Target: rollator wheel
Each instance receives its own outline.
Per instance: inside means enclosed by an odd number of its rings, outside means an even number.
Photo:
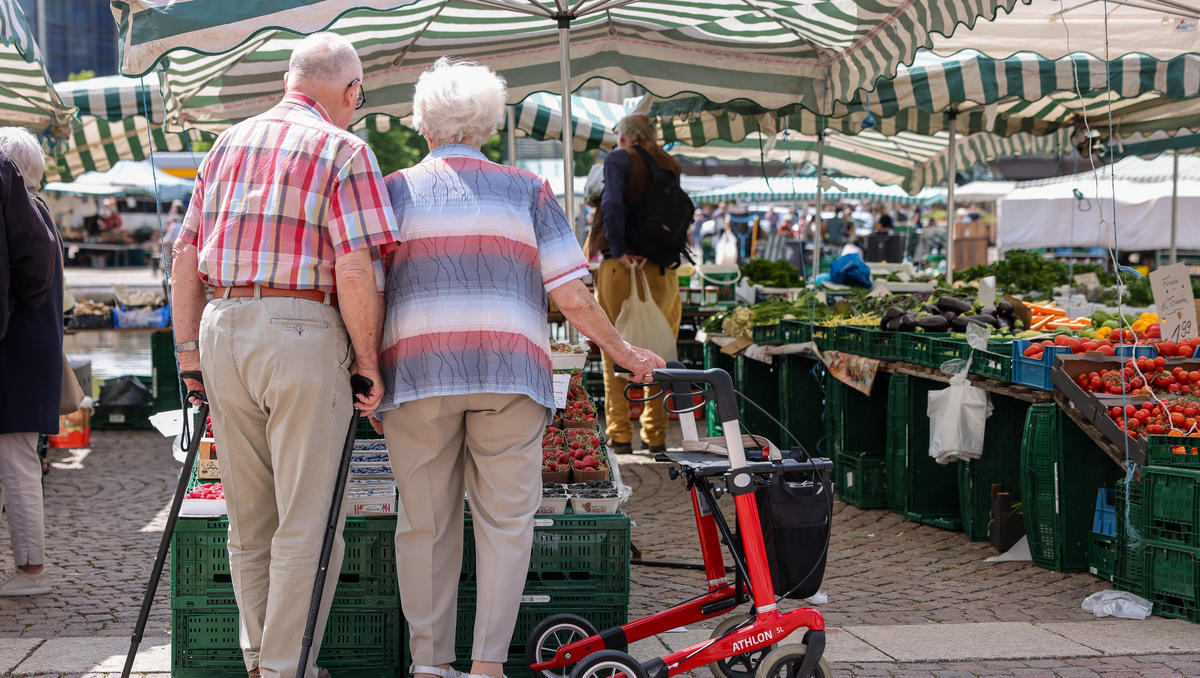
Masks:
[[[709,664],[709,668],[714,678],[754,678],[757,669],[762,659],[776,646],[772,645],[718,660]],[[716,627],[711,635],[710,640],[720,638],[738,629],[745,623],[751,622],[755,617],[748,614],[740,614],[727,617]]]
[[[596,628],[586,619],[577,615],[566,613],[560,613],[548,617],[535,626],[531,632],[526,645],[526,666],[552,660],[555,657],[559,648],[597,634]],[[533,678],[566,678],[570,675],[572,664],[560,668],[543,671],[532,671]]]
[[[570,678],[647,678],[647,674],[639,662],[627,653],[615,650],[602,650],[589,655],[577,664],[570,674]]]
[[[816,667],[810,677],[800,676],[799,672],[801,664],[806,655],[807,647],[802,644],[789,644],[778,646],[765,657],[759,665],[755,678],[831,678],[832,674],[828,663],[824,657],[820,658]]]

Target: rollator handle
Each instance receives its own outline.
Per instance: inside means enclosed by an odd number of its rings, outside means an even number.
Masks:
[[[708,384],[712,386],[717,413],[720,422],[736,421],[738,417],[738,411],[731,376],[722,369],[697,370],[687,369],[679,361],[669,361],[665,369],[656,369],[653,374],[653,382],[662,384],[671,391],[679,395],[673,397],[690,397],[693,383]]]

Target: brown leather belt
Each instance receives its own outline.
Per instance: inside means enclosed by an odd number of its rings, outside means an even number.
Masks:
[[[314,289],[291,289],[268,287],[256,285],[246,285],[230,287],[215,287],[214,298],[279,297],[295,298],[324,303],[337,308],[338,302],[336,293],[329,293]]]

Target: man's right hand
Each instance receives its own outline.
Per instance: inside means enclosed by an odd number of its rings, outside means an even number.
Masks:
[[[361,415],[367,416],[373,413],[382,403],[382,399],[385,391],[382,376],[377,367],[367,368],[354,363],[350,369],[350,374],[357,374],[370,380],[372,384],[367,395],[358,394],[354,395],[354,406]]]
[[[201,367],[198,350],[178,352],[177,356],[180,372],[186,372],[192,371],[201,372]],[[201,381],[188,378],[184,378],[183,380],[187,393],[198,393],[202,395],[206,394],[204,385]],[[204,402],[198,398],[193,397],[188,400],[195,406],[199,406]]]
[[[643,257],[629,254],[625,254],[615,259],[624,267],[630,271],[643,269],[646,263],[646,259]]]
[[[614,361],[631,372],[629,380],[638,383],[647,383],[653,380],[653,370],[666,368],[664,359],[648,349],[637,347],[626,342],[627,354],[621,359]]]

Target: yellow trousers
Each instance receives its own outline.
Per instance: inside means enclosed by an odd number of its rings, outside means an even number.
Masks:
[[[606,433],[613,442],[623,443],[632,442],[632,428],[629,412],[629,402],[625,397],[624,390],[629,380],[613,375],[613,360],[605,353],[603,359],[605,397]],[[595,296],[611,322],[615,322],[624,301],[631,296],[631,273],[616,260],[609,259],[602,262],[595,275]],[[648,263],[643,270],[653,298],[677,336],[681,320],[682,307],[676,270],[663,268]],[[648,446],[665,445],[668,421],[661,398],[647,403],[640,417],[642,441]]]

